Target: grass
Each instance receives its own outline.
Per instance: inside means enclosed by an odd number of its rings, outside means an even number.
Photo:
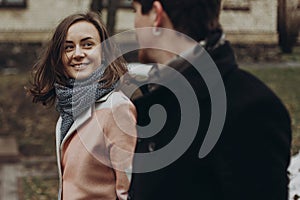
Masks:
[[[293,49],[293,53],[289,54],[281,54],[281,61],[286,62],[295,62],[299,63],[300,66],[300,46],[295,46]]]

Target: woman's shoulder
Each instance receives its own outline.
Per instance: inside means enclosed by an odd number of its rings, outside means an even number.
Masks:
[[[134,119],[135,122],[136,114],[136,109],[134,105],[131,101],[123,92],[119,91],[113,91],[104,99],[101,100],[103,101],[97,101],[95,104],[95,112],[97,117],[102,119],[97,121],[107,121],[104,119],[111,119],[112,116],[114,120],[120,121],[119,122],[125,119],[128,121],[125,124],[130,122],[130,119]],[[107,123],[103,123],[107,125],[111,123],[109,122]]]
[[[121,91],[112,91],[98,100],[97,99],[95,106],[97,111],[98,110],[102,108],[111,108],[120,105],[124,104],[128,104],[133,105],[130,99]]]

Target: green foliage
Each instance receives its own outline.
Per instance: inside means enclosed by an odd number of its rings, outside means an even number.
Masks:
[[[39,177],[24,177],[21,181],[23,193],[24,194],[22,198],[22,199],[27,200],[53,200],[57,199],[57,195],[58,187],[57,189],[58,183],[57,178],[53,179],[55,178],[50,179]]]
[[[55,153],[54,149],[55,141],[55,133],[54,133],[57,114],[54,108],[46,108],[41,105],[33,104],[30,97],[26,95],[26,92],[24,86],[28,85],[28,76],[24,73],[19,73],[21,74],[6,76],[0,75],[0,125],[0,135],[12,135],[16,137],[19,146],[19,150],[22,155],[31,156],[54,155]]]
[[[55,155],[54,146],[55,148],[55,125],[58,115],[54,108],[45,108],[44,106],[32,103],[30,97],[26,95],[26,92],[24,86],[28,85],[28,74],[24,73],[19,73],[21,74],[6,76],[0,75],[0,125],[0,135],[16,135],[18,142],[20,151],[22,155],[31,156]],[[300,77],[300,67],[262,67],[244,67],[244,69],[254,74],[268,85],[281,99],[289,111],[292,119],[293,137],[293,145],[292,152],[293,154],[300,150]]]
[[[24,86],[28,85],[28,74],[20,73],[21,74],[6,76],[0,75],[0,135],[15,135],[19,146],[20,153],[25,156],[55,156],[55,125],[58,115],[54,108],[46,108],[40,105],[33,104],[30,97],[26,96],[26,92]],[[281,99],[286,106],[291,115],[293,132],[292,153],[295,154],[300,150],[300,75],[300,67],[294,68],[284,66],[273,68],[261,66],[262,67],[251,67],[243,68],[254,74],[268,85]],[[22,187],[22,197],[24,200],[47,199],[57,199],[57,186],[58,188],[57,178],[33,177],[24,177],[21,182]]]

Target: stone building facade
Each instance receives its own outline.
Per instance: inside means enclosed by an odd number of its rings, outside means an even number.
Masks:
[[[32,42],[43,41],[49,38],[49,34],[62,18],[74,12],[85,11],[89,10],[91,5],[92,0],[0,0],[0,41],[19,41]],[[277,43],[278,39],[278,8],[280,0],[223,0],[223,10],[220,19],[225,31],[232,42],[243,43],[251,43],[255,42],[262,43]],[[130,9],[119,9],[116,18],[116,32],[133,28],[133,14]],[[1,2],[23,2],[23,6],[3,6]],[[300,0],[282,0],[292,2],[300,7]],[[104,8],[103,12],[104,22],[105,20],[106,10]],[[126,2],[128,6],[128,0],[120,0]]]
[[[0,41],[3,42],[15,41],[34,42],[42,41],[48,38],[49,34],[54,27],[58,24],[59,20],[70,14],[74,12],[84,11],[89,10],[90,0],[12,0],[12,2],[23,2],[26,4],[23,6],[13,6],[15,5],[1,7],[1,2],[0,5]],[[8,0],[0,0],[3,1],[10,1]]]

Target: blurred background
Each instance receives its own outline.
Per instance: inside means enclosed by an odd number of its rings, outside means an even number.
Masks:
[[[58,115],[54,109],[32,104],[24,88],[30,82],[30,70],[49,39],[54,28],[63,18],[75,12],[92,10],[101,12],[103,20],[106,24],[111,35],[134,28],[133,23],[134,14],[129,0],[0,0],[0,136],[0,200],[28,200],[57,199],[57,173],[55,153],[55,125]],[[300,39],[299,35],[300,19],[300,0],[223,0],[221,19],[221,23],[228,39],[233,44],[240,67],[256,75],[275,91],[289,110],[292,120],[293,134],[292,155],[296,155],[300,149]],[[136,52],[130,52],[124,56],[130,62],[136,62]],[[118,42],[122,45],[135,42],[133,38],[125,38]]]

